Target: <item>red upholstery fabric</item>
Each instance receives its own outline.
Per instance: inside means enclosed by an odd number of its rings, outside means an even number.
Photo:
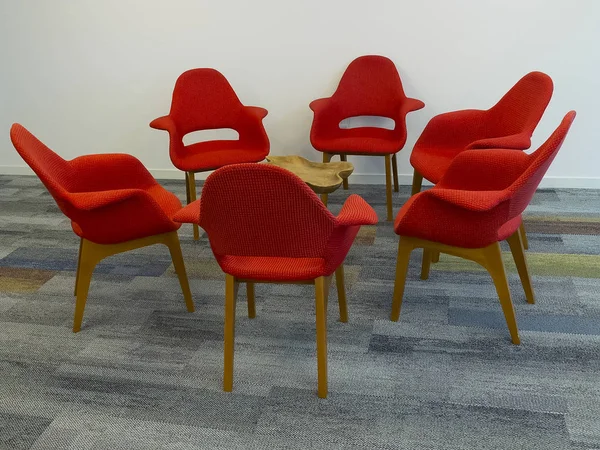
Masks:
[[[168,131],[170,136],[170,156],[174,166],[183,171],[203,171],[215,169],[228,164],[261,161],[268,155],[270,144],[262,122],[267,113],[266,109],[243,105],[225,77],[215,69],[202,68],[185,71],[176,81],[169,115],[156,119],[149,124],[153,128]],[[218,140],[202,142],[185,146],[182,139],[190,132],[231,127],[239,133],[239,140]]]
[[[332,97],[313,101],[309,107],[315,112],[310,137],[313,147],[321,152],[368,154],[392,154],[401,150],[405,143],[407,133],[405,119],[407,113],[424,107],[424,102],[406,97],[397,69],[391,60],[382,56],[362,56],[350,63]],[[391,130],[373,127],[363,127],[351,129],[341,129],[339,125],[342,120],[357,116],[383,116],[395,120],[395,128]]]
[[[410,161],[414,168],[428,180],[434,183],[439,182],[455,157],[466,149],[505,148],[522,150],[530,148],[530,139],[552,96],[553,86],[551,78],[540,72],[532,72],[525,76],[494,106],[488,110],[465,110],[441,114],[431,119],[416,143],[411,156]]]
[[[207,232],[213,252],[223,271],[237,277],[268,281],[301,281],[332,274],[344,260],[361,225],[377,223],[377,217],[373,209],[357,195],[350,196],[337,218],[330,213],[317,196],[302,180],[290,172],[279,167],[263,164],[241,164],[221,168],[208,177],[203,187],[201,199],[190,204],[174,216],[175,221],[197,223]]]
[[[521,214],[529,203],[536,189],[565,139],[576,114],[573,110],[567,114],[558,128],[538,150],[530,155],[523,152],[505,149],[489,150],[466,150],[456,157],[438,184],[431,189],[412,196],[405,204],[396,218],[394,225],[397,234],[419,238],[465,248],[480,248],[505,239],[515,232],[521,222]]]
[[[177,230],[180,225],[169,218],[182,207],[176,196],[162,188],[144,167],[141,162],[132,156],[124,154],[106,154],[82,156],[69,161],[64,160],[41,142],[20,124],[13,124],[10,133],[13,144],[21,156],[34,171],[49,191],[64,214],[71,219],[73,230],[80,236],[98,244],[113,244]]]

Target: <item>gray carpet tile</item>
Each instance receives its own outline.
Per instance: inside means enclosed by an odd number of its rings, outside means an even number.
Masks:
[[[224,279],[204,235],[194,243],[191,226],[182,226],[179,235],[197,311],[187,314],[181,291],[165,246],[153,246],[103,260],[93,275],[81,333],[72,334],[74,269],[79,242],[65,219],[36,177],[0,176],[0,449],[309,449],[588,449],[600,449],[600,206],[600,191],[540,189],[524,215],[531,248],[527,253],[538,303],[527,305],[518,277],[507,256],[509,280],[522,340],[521,346],[512,346],[491,278],[477,266],[443,255],[425,282],[419,279],[421,250],[412,253],[399,323],[390,322],[397,239],[389,222],[363,228],[345,262],[349,323],[338,322],[337,290],[332,286],[328,310],[329,398],[318,399],[313,286],[258,285],[256,289],[257,318],[248,319],[245,290],[242,285],[237,305],[234,392],[222,393]],[[330,209],[336,214],[349,193],[358,193],[373,205],[381,218],[385,217],[385,189],[381,186],[354,185],[329,195]],[[408,185],[393,195],[396,213],[409,196]],[[163,184],[182,199],[186,196],[181,181],[168,181]]]

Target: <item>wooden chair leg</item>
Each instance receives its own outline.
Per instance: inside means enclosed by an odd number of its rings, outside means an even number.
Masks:
[[[328,393],[327,380],[327,341],[326,318],[325,297],[326,299],[326,285],[327,281],[324,277],[320,277],[315,280],[316,308],[316,337],[317,357],[318,379],[318,396],[321,398],[326,398]]]
[[[190,204],[190,185],[188,172],[185,172],[185,176],[186,192],[186,204]]]
[[[79,278],[81,261],[81,256],[83,244],[83,238],[80,238],[80,243],[78,255],[78,259],[76,273],[75,280],[74,293],[75,297],[77,294]]]
[[[518,230],[506,240],[509,244],[517,269],[526,297],[528,303],[533,304],[535,303],[535,297],[524,251],[521,232]]]
[[[176,273],[178,277],[188,312],[194,312],[195,308],[191,293],[180,244],[177,232],[173,231],[164,235],[164,244],[168,247]]]
[[[255,305],[255,286],[253,282],[247,282],[246,285],[247,298],[248,316],[251,319],[255,318],[256,314]]]
[[[431,262],[436,263],[438,263],[440,258],[440,252],[435,250],[431,252]]]
[[[395,322],[399,320],[401,305],[405,287],[406,276],[407,274],[410,257],[413,247],[400,237],[398,248],[396,271],[391,317],[391,320]]]
[[[392,159],[392,170],[393,174],[394,190],[395,192],[399,192],[398,168],[397,165],[397,154],[393,154]]]
[[[348,320],[347,305],[345,287],[345,278],[344,269],[343,265],[340,265],[335,273],[339,307],[340,321],[346,323]]]
[[[342,185],[344,190],[348,190],[349,186],[348,178],[344,178],[343,181]],[[340,160],[344,162],[347,162],[347,155],[343,154],[340,154]]]
[[[513,304],[511,298],[506,272],[502,257],[501,250],[498,242],[480,250],[482,251],[482,262],[484,266],[489,272],[495,285],[513,343],[519,346],[520,342]]]
[[[421,280],[427,280],[429,277],[430,267],[432,259],[432,251],[428,249],[424,248],[426,249],[423,249],[422,262],[421,276]]]
[[[387,216],[387,221],[393,221],[393,211],[392,188],[391,165],[391,159],[390,155],[385,155],[385,164],[386,186],[386,194]]]
[[[324,193],[322,194],[321,195],[321,200],[326,207],[328,203],[328,194]]]
[[[194,172],[187,172],[188,176],[189,186],[188,188],[189,192],[189,203],[195,202],[197,194],[196,191],[195,176]],[[199,229],[198,225],[194,223],[193,226],[193,240],[199,240]]]
[[[422,187],[423,176],[415,169],[414,171],[411,195],[414,195],[420,192]]]
[[[519,229],[521,239],[523,247],[526,250],[530,249],[529,248],[528,240],[523,222],[521,222]]]
[[[78,333],[81,329],[82,321],[87,299],[91,278],[96,265],[104,257],[101,252],[98,245],[84,239],[83,238],[80,247],[79,266],[76,287],[77,288],[73,327],[73,332]]]
[[[233,387],[234,346],[235,336],[235,323],[236,301],[239,282],[232,275],[226,274],[225,312],[224,339],[224,367],[223,390],[227,392],[231,392]]]

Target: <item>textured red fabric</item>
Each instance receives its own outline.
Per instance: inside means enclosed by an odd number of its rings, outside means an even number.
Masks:
[[[69,161],[64,160],[41,142],[20,124],[13,124],[10,133],[13,144],[21,156],[34,171],[52,195],[61,210],[72,222],[72,227],[76,234],[90,241],[101,244],[112,244],[177,230],[180,225],[169,218],[182,207],[176,196],[162,188],[144,167],[141,162],[132,156],[124,154],[106,154],[82,156]]]
[[[392,154],[401,150],[405,143],[407,135],[405,119],[407,113],[424,107],[424,102],[406,97],[398,72],[393,62],[386,57],[370,55],[360,57],[351,62],[343,75],[338,87],[332,97],[313,101],[310,105],[314,115],[310,136],[313,147],[319,151],[352,154]],[[342,120],[357,116],[381,116],[391,118],[396,122],[393,130],[371,127],[364,127],[349,129],[341,129],[339,125]]]
[[[201,199],[188,205],[172,218],[177,221],[197,223],[206,231],[214,254],[223,271],[237,277],[269,281],[301,281],[332,274],[345,258],[361,225],[377,223],[377,217],[373,209],[357,195],[350,195],[338,217],[333,216],[316,195],[302,180],[287,170],[267,164],[239,164],[221,168],[208,177],[203,187]]]
[[[413,167],[429,181],[438,183],[456,156],[467,149],[502,148],[523,150],[529,148],[531,144],[530,139],[552,96],[553,84],[550,77],[540,72],[533,72],[526,75],[509,90],[495,106],[488,110],[465,110],[442,114],[432,118],[415,144],[410,160]]]
[[[229,164],[261,161],[268,155],[270,146],[267,135],[261,120],[268,114],[266,109],[243,105],[225,77],[215,69],[202,68],[185,71],[176,81],[169,115],[156,119],[149,124],[153,128],[168,131],[170,136],[170,155],[173,165],[182,171],[201,171],[212,170]],[[238,131],[239,140],[216,140],[184,145],[183,139],[186,134],[197,131],[214,129],[229,128]]]
[[[501,149],[485,150],[481,149],[467,150],[456,157],[438,184],[431,189],[412,196],[401,209],[394,223],[395,232],[402,236],[409,236],[466,248],[481,248],[506,238],[516,231],[521,222],[521,214],[529,203],[548,168],[562,145],[576,114],[573,110],[567,114],[558,128],[538,150],[529,155],[520,151]]]

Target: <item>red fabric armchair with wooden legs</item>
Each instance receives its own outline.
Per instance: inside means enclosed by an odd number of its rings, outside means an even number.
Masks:
[[[220,72],[211,68],[199,68],[184,72],[176,81],[169,115],[154,120],[149,124],[152,128],[169,131],[169,149],[171,161],[176,168],[185,172],[187,201],[188,204],[196,199],[195,173],[209,171],[231,164],[260,162],[269,154],[270,144],[262,122],[267,113],[267,109],[251,106],[244,106],[227,80]],[[182,140],[188,133],[206,130],[214,130],[223,128],[234,129],[240,135],[238,140],[212,140],[185,145]],[[194,224],[194,240],[199,238],[198,226]]]
[[[53,197],[61,211],[71,220],[73,230],[81,238],[75,288],[76,302],[73,329],[74,333],[80,331],[83,315],[92,274],[96,265],[103,259],[115,254],[158,243],[166,245],[169,249],[182,289],[188,311],[193,312],[194,308],[177,233],[180,224],[172,220],[171,216],[182,208],[176,196],[162,188],[138,160],[128,154],[103,154],[82,156],[69,161],[64,160],[41,142],[20,124],[13,124],[10,133],[11,139],[17,151],[37,175]]]
[[[457,156],[437,185],[427,191],[413,195],[400,211],[394,223],[395,231],[400,237],[391,320],[398,321],[410,255],[415,248],[424,248],[424,253],[421,279],[428,278],[430,259],[427,254],[433,252],[441,252],[473,260],[488,270],[495,285],[514,345],[520,343],[515,316],[499,242],[505,240],[509,243],[528,302],[534,304],[534,294],[527,266],[519,227],[522,221],[521,214],[528,205],[545,173],[562,145],[576,114],[573,110],[567,114],[558,128],[538,150],[530,155],[523,152],[506,149],[484,150],[468,150]]]
[[[406,97],[397,69],[391,60],[382,56],[369,55],[360,57],[351,62],[343,75],[336,91],[330,98],[324,98],[313,101],[310,106],[314,113],[314,118],[310,134],[311,143],[316,150],[323,152],[323,162],[328,162],[332,155],[340,155],[341,160],[347,160],[347,155],[378,156],[385,158],[387,216],[389,222],[393,218],[392,195],[392,165],[393,171],[394,191],[399,191],[396,154],[404,147],[407,138],[406,115],[410,112],[425,107],[422,101]],[[363,127],[348,129],[340,129],[340,121],[357,116],[381,116],[393,119],[395,123],[394,129],[371,127]],[[348,189],[348,182],[344,179],[344,189]]]
[[[377,223],[377,216],[371,207],[358,195],[349,196],[337,218],[332,215],[312,190],[299,178],[287,170],[264,164],[242,164],[221,168],[210,175],[204,185],[201,199],[189,205],[174,216],[175,221],[198,224],[206,231],[213,252],[226,277],[224,368],[224,391],[231,391],[233,386],[233,365],[235,304],[239,283],[246,283],[249,317],[255,317],[254,283],[291,283],[314,284],[316,292],[316,318],[318,373],[318,396],[327,397],[327,363],[326,312],[328,289],[331,277],[335,272],[341,322],[347,322],[343,262],[361,225]]]

